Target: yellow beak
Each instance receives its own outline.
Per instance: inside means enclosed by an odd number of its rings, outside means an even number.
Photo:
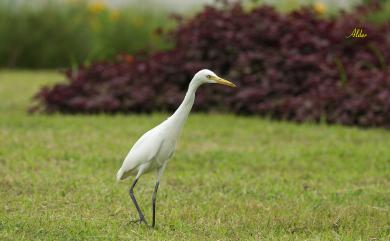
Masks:
[[[235,87],[237,86],[233,83],[227,80],[217,77],[212,76],[212,79],[218,83],[219,84],[226,85],[230,87]]]

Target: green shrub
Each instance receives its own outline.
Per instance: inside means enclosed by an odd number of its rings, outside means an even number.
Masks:
[[[160,49],[168,48],[169,44],[153,32],[158,27],[167,27],[171,23],[164,12],[157,12],[154,8],[135,9],[130,6],[122,9],[112,9],[98,2],[88,4],[84,1],[70,1],[63,3],[49,1],[38,6],[24,4],[16,6],[11,1],[0,3],[0,67],[44,68],[64,67],[101,59],[111,58],[119,53],[135,53],[141,50],[147,53]]]
[[[390,1],[386,0],[382,0],[377,2],[378,3],[374,12],[373,10],[372,13],[367,17],[369,21],[379,24],[389,22],[390,20]],[[371,2],[369,1],[364,1],[367,2]]]

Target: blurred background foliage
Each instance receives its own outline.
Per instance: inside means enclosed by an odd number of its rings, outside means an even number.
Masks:
[[[186,1],[187,8],[175,8],[174,0],[168,0],[172,7],[163,6],[168,2],[146,1],[123,1],[119,4],[101,0],[62,0],[12,1],[0,2],[0,66],[7,68],[69,68],[65,73],[66,83],[60,83],[50,88],[43,88],[36,96],[38,103],[32,110],[73,113],[172,111],[178,106],[187,87],[188,81],[195,72],[202,68],[209,68],[243,86],[232,96],[212,88],[198,95],[198,111],[214,111],[210,107],[214,105],[217,111],[268,116],[278,119],[335,123],[349,125],[390,127],[390,78],[388,74],[390,58],[388,50],[390,45],[390,1],[373,1],[293,0],[271,1],[267,0],[229,1],[225,0],[211,1],[212,5],[198,8]],[[369,36],[364,39],[344,39],[355,28],[362,28]],[[214,103],[226,103],[223,107]],[[161,97],[160,90],[167,97]]]
[[[388,0],[381,0],[377,2],[381,5],[381,8],[374,12],[368,16],[367,15],[367,20],[374,23],[381,24],[390,21],[390,1]],[[374,1],[370,0],[365,0],[364,2],[365,4],[369,4]]]
[[[154,30],[160,26],[169,27],[174,23],[167,17],[168,13],[149,6],[113,8],[100,1],[87,2],[85,1],[69,0],[64,2],[56,1],[46,1],[34,7],[30,2],[24,2],[17,4],[11,1],[0,1],[0,67],[17,68],[50,68],[72,66],[93,61],[99,59],[109,59],[120,53],[135,53],[141,51],[148,53],[169,47],[169,42],[160,37]]]
[[[287,13],[278,11],[273,7],[262,5],[246,9],[251,6],[237,3],[220,6],[208,6],[192,17],[185,16],[169,34],[173,47],[144,57],[123,54],[114,59],[81,66],[76,70],[68,70],[66,74],[67,82],[44,88],[36,95],[39,105],[31,109],[49,112],[80,113],[131,113],[138,112],[171,111],[175,110],[183,98],[193,74],[203,68],[211,69],[220,75],[232,80],[240,87],[236,90],[208,88],[200,90],[197,94],[196,111],[213,111],[266,116],[277,119],[299,121],[311,121],[370,127],[374,126],[390,128],[390,78],[389,74],[390,52],[390,24],[383,22],[382,12],[387,8],[378,2],[357,6],[349,11],[335,15],[327,11],[326,5],[317,2],[311,6],[307,6]],[[355,28],[360,28],[367,34],[366,38],[346,38]]]
[[[11,68],[53,68],[75,66],[92,62],[96,60],[109,59],[121,53],[135,54],[139,53],[148,54],[164,49],[168,49],[173,45],[170,41],[157,33],[156,29],[171,29],[176,25],[170,16],[172,12],[178,11],[185,16],[189,16],[201,9],[201,3],[193,0],[185,3],[174,4],[174,0],[161,2],[152,0],[144,1],[140,4],[136,1],[101,1],[65,0],[37,0],[33,1],[9,0],[1,0],[0,5],[0,67]],[[252,8],[261,4],[271,4],[281,12],[288,12],[304,6],[313,5],[316,10],[325,16],[332,16],[338,13],[340,9],[348,10],[362,2],[357,0],[345,1],[284,0],[280,1],[258,0],[242,1],[247,8]],[[390,17],[390,2],[382,1],[385,7],[370,16],[370,21],[381,22],[387,21]],[[214,0],[203,0],[202,3],[212,3]]]

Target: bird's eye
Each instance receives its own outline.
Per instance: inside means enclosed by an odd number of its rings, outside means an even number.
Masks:
[[[209,75],[205,76],[209,79],[211,78],[211,75]]]

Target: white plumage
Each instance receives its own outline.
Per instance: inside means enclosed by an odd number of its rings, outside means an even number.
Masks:
[[[155,204],[156,196],[161,176],[163,173],[168,161],[174,153],[176,144],[184,124],[193,105],[195,98],[195,92],[200,85],[207,83],[217,83],[235,87],[234,84],[217,76],[216,74],[209,70],[204,69],[195,74],[189,85],[188,90],[182,103],[172,116],[157,126],[147,132],[137,140],[127,155],[121,167],[117,173],[117,181],[122,180],[132,175],[136,177],[130,189],[130,195],[136,207],[140,217],[140,219],[135,221],[147,223],[141,210],[138,205],[133,193],[133,189],[138,180],[141,175],[154,170],[157,170],[157,180],[153,196],[153,221],[152,226],[155,227]]]

